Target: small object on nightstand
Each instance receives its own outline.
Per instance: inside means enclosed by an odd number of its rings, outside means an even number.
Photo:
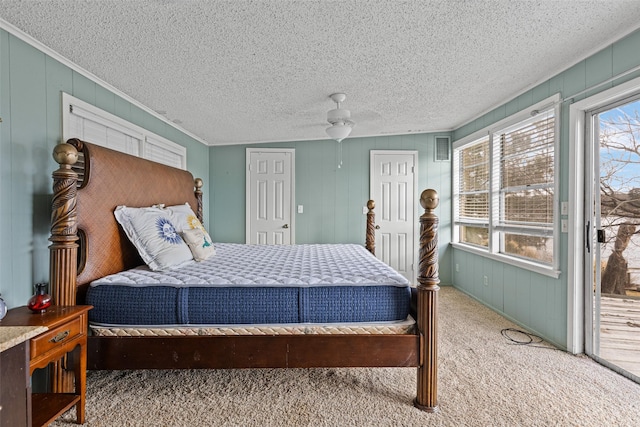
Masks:
[[[38,283],[35,285],[36,289],[36,293],[32,296],[28,302],[27,307],[35,313],[41,313],[45,312],[48,307],[52,305],[52,298],[46,291],[47,283]]]
[[[0,293],[0,320],[2,320],[5,316],[7,312],[7,306]]]

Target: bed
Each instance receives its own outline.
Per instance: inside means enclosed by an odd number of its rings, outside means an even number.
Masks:
[[[437,294],[438,290],[437,237],[438,220],[433,211],[439,202],[435,190],[425,190],[420,197],[425,213],[421,216],[418,287],[412,288],[398,274],[375,258],[375,204],[369,200],[365,245],[298,245],[283,247],[213,243],[216,254],[200,262],[186,261],[177,269],[154,271],[143,253],[134,246],[127,227],[114,217],[114,211],[127,207],[162,212],[179,212],[186,204],[202,222],[202,180],[196,179],[187,171],[177,169],[74,139],[55,147],[53,156],[60,168],[53,172],[50,283],[56,305],[91,304],[87,369],[196,369],[348,367],[417,367],[417,394],[413,405],[428,412],[437,411]],[[62,364],[57,376],[66,377]],[[67,387],[62,379],[59,388]]]

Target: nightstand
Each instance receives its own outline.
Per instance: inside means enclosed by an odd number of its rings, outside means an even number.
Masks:
[[[67,355],[67,362],[73,366],[75,389],[73,393],[32,393],[32,426],[47,426],[62,414],[75,405],[78,424],[83,424],[85,420],[86,366],[86,353],[88,318],[88,311],[93,307],[89,306],[51,306],[44,313],[38,314],[33,313],[26,307],[20,307],[9,310],[5,318],[0,321],[0,326],[43,326],[49,330],[31,338],[29,342],[30,355],[29,360],[29,373],[33,374],[36,369],[47,367],[50,363],[59,361]]]

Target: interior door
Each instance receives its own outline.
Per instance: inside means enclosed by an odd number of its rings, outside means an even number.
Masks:
[[[375,212],[376,216],[376,257],[392,267],[407,278],[411,283],[415,283],[415,271],[417,251],[416,245],[417,239],[417,216],[416,212],[417,200],[416,190],[417,184],[417,151],[402,151],[372,150],[370,165],[370,198],[376,202]]]
[[[585,189],[591,189],[585,196],[586,228],[586,311],[586,350],[588,354],[604,364],[640,381],[640,184],[640,96],[619,101],[588,113],[587,140],[591,146],[586,156],[591,176],[586,176]]]
[[[291,149],[247,149],[247,208],[246,240],[248,244],[294,244],[294,217],[293,209],[294,201],[292,196],[294,192],[294,161],[295,151]]]

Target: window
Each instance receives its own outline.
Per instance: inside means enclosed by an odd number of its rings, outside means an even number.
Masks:
[[[63,92],[63,140],[65,141],[71,138],[77,138],[98,145],[181,169],[186,169],[186,148],[96,107]]]
[[[458,189],[458,223],[461,242],[484,247],[488,247],[489,233],[489,175],[490,171],[489,164],[490,157],[489,138],[486,137],[457,152],[460,167],[458,176],[459,180]]]
[[[557,197],[556,168],[556,155],[557,115],[560,96],[554,96],[525,111],[516,114],[455,144],[453,157],[454,189],[454,242],[466,248],[488,254],[518,265],[550,271],[557,269],[557,244],[558,236],[556,214]]]

